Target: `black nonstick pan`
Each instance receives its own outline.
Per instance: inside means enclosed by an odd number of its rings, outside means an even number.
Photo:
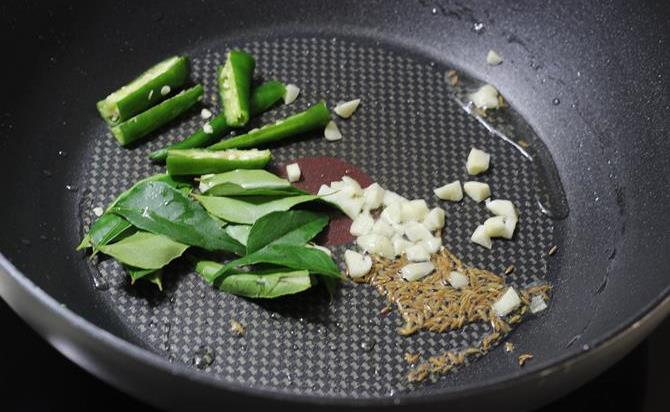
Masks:
[[[4,221],[0,244],[0,296],[55,347],[79,365],[113,385],[156,406],[175,411],[263,406],[284,409],[336,409],[340,407],[529,410],[560,396],[600,373],[634,347],[670,312],[669,194],[670,68],[670,7],[660,2],[588,2],[322,1],[131,2],[116,1],[77,6],[68,3],[6,2],[0,5],[4,85],[0,108],[0,166],[4,186],[0,211]],[[160,59],[177,53],[191,56],[193,78],[206,86],[205,106],[217,107],[214,69],[230,47],[244,48],[256,56],[258,76],[300,84],[303,93],[296,103],[266,113],[260,124],[281,118],[323,97],[330,103],[359,96],[364,102],[355,117],[341,126],[345,139],[334,144],[313,136],[272,149],[277,164],[304,157],[328,156],[346,160],[379,182],[407,196],[431,199],[432,188],[454,176],[463,179],[462,160],[471,146],[485,147],[495,160],[488,178],[500,196],[517,199],[523,217],[516,237],[489,252],[469,242],[472,224],[486,215],[469,203],[448,207],[444,243],[467,262],[501,273],[511,263],[517,268],[506,281],[521,287],[540,280],[553,284],[552,300],[547,311],[521,324],[509,337],[519,351],[535,355],[523,368],[500,346],[456,372],[421,384],[407,384],[404,352],[434,353],[474,343],[486,330],[480,324],[446,334],[423,332],[407,338],[397,335],[397,315],[379,316],[385,302],[371,286],[344,284],[331,301],[319,290],[288,298],[259,303],[214,291],[198,278],[187,260],[169,267],[162,294],[149,286],[130,287],[126,274],[111,261],[92,262],[74,249],[94,218],[93,208],[103,206],[138,179],[163,169],[145,159],[149,152],[192,131],[199,121],[195,112],[129,149],[119,148],[96,113],[95,102]],[[503,115],[491,116],[485,126],[462,108],[463,91],[484,82],[495,84],[510,105]],[[532,163],[500,134],[528,144]],[[492,48],[505,59],[500,66],[487,66],[484,56]],[[248,327],[243,338],[230,333],[229,322],[234,319]],[[454,90],[445,74],[456,69],[464,89]]]

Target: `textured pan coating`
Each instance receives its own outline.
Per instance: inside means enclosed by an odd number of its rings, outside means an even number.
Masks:
[[[453,100],[444,75],[448,68],[422,59],[403,56],[380,45],[361,44],[350,40],[308,37],[235,45],[255,55],[260,76],[298,84],[302,89],[300,99],[290,106],[282,106],[261,116],[263,123],[280,119],[326,97],[331,107],[338,101],[361,97],[363,104],[350,120],[338,120],[344,139],[338,142],[328,142],[319,135],[274,148],[275,161],[285,163],[301,157],[325,155],[342,158],[364,170],[375,181],[410,198],[424,198],[447,209],[444,243],[468,262],[502,273],[511,263],[518,269],[506,279],[519,288],[545,276],[546,252],[553,243],[553,224],[534,204],[534,188],[530,165],[514,148],[488,132]],[[398,336],[396,329],[401,323],[396,314],[385,317],[378,315],[385,302],[370,286],[348,284],[337,294],[331,307],[321,291],[260,304],[214,291],[186,268],[169,269],[166,278],[167,297],[152,305],[148,290],[129,292],[127,278],[118,265],[108,260],[100,265],[101,273],[111,286],[106,295],[108,304],[119,312],[121,320],[155,350],[178,362],[191,363],[196,349],[203,344],[216,352],[215,361],[205,370],[222,379],[253,385],[258,384],[289,392],[358,397],[376,397],[407,389],[405,352],[421,352],[427,356],[474,345],[490,327],[486,325],[471,325],[458,332],[439,334],[423,332],[408,338]],[[159,137],[130,151],[119,148],[106,134],[95,137],[81,210],[83,221],[90,224],[93,207],[107,202],[138,177],[160,170],[145,160],[148,152],[197,128],[203,122],[195,112],[191,119],[164,131]],[[471,145],[490,151],[493,161],[491,171],[476,178],[491,183],[495,197],[512,199],[521,208],[521,222],[514,242],[497,241],[492,252],[468,242],[471,231],[489,215],[483,205],[467,199],[458,204],[439,203],[431,189],[453,179],[469,180],[464,164]],[[207,88],[206,103],[209,108],[218,108],[214,67],[225,57],[226,43],[210,51],[197,51],[192,57],[193,77]],[[247,333],[241,338],[230,332],[229,322],[234,319],[245,325]],[[337,248],[338,257],[344,246]]]

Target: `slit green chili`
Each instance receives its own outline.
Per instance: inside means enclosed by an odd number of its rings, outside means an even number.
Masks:
[[[228,53],[225,65],[218,68],[218,76],[219,90],[224,110],[226,121],[230,126],[237,127],[244,126],[250,118],[249,109],[250,90],[253,73],[255,66],[255,61],[251,55],[242,51],[237,50],[233,50]]]
[[[330,121],[330,114],[325,102],[321,101],[303,112],[302,112],[261,128],[253,130],[245,134],[226,139],[207,148],[210,150],[220,150],[236,148],[246,148],[255,147],[307,132],[315,129],[322,128]]]
[[[185,139],[181,141],[165,147],[150,154],[150,159],[159,162],[165,161],[168,150],[175,149],[187,149],[203,147],[213,143],[216,139],[232,129],[226,121],[225,113],[221,113],[207,122],[211,128],[208,132],[203,127]],[[278,81],[268,81],[255,88],[252,92],[250,103],[250,112],[252,116],[265,112],[277,102],[282,99],[286,89],[284,84]]]
[[[181,115],[202,99],[204,90],[201,84],[194,87],[183,91],[174,96],[126,121],[111,128],[113,134],[120,144],[125,145],[129,144],[143,137],[152,132]]]
[[[183,56],[173,56],[155,65],[128,84],[113,92],[97,103],[97,108],[101,116],[110,126],[114,126],[138,114],[155,105],[166,98],[171,90],[175,90],[183,85],[187,81],[189,74],[188,58]]]
[[[170,175],[199,175],[211,173],[218,173],[238,169],[259,169],[265,167],[271,159],[271,152],[268,150],[240,150],[212,151],[200,149],[186,149],[182,150],[169,150],[166,163],[167,165],[167,170]]]

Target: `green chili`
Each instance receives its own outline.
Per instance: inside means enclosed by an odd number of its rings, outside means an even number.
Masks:
[[[205,131],[205,127],[201,128],[184,140],[163,148],[150,154],[150,159],[154,161],[165,161],[168,150],[175,149],[187,149],[204,147],[210,144],[222,135],[231,130],[231,128],[226,121],[224,112],[206,122],[212,128]],[[286,89],[284,84],[278,81],[268,81],[259,86],[252,91],[250,103],[250,111],[252,116],[265,112],[283,97]]]
[[[244,52],[237,50],[233,50],[228,53],[225,65],[218,68],[218,76],[219,90],[226,120],[229,125],[235,127],[239,127],[245,125],[248,121],[250,117],[249,110],[249,101],[251,82],[255,66],[255,62],[252,56]]]
[[[232,138],[223,140],[209,147],[208,150],[219,150],[235,148],[246,148],[255,147],[272,142],[303,133],[319,128],[323,128],[330,120],[330,114],[324,101],[322,101],[303,112],[297,114],[280,121]]]
[[[189,74],[188,58],[181,56],[174,56],[163,61],[150,68],[130,83],[122,87],[109,95],[105,99],[98,102],[97,107],[100,114],[110,126],[116,125],[142,112],[167,98],[171,90],[175,90],[181,86],[187,81]]]
[[[176,118],[188,110],[196,103],[202,99],[203,93],[203,89],[202,85],[198,85],[176,95],[124,122],[111,128],[112,132],[115,137],[122,145],[126,145],[135,141],[143,137]]]
[[[169,150],[166,163],[169,175],[199,175],[211,173],[219,173],[237,169],[259,169],[264,167],[271,159],[271,152],[268,150],[240,150],[212,151],[200,149],[186,149],[182,150]]]

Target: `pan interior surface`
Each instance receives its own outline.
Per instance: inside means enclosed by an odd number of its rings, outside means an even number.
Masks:
[[[219,110],[215,73],[230,48],[242,48],[256,57],[258,81],[274,79],[297,84],[302,90],[297,102],[273,109],[254,121],[253,127],[281,119],[324,98],[331,108],[339,101],[362,98],[362,105],[350,120],[337,120],[344,139],[331,143],[317,135],[272,148],[276,165],[304,157],[331,156],[355,165],[384,187],[410,198],[421,198],[446,209],[447,221],[443,236],[444,245],[467,263],[502,274],[510,264],[517,269],[505,278],[508,284],[522,289],[537,281],[556,282],[557,271],[550,271],[549,248],[564,243],[564,221],[553,220],[536,204],[542,180],[535,163],[529,162],[515,145],[504,141],[462,107],[463,93],[476,85],[465,82],[465,90],[455,90],[448,81],[449,62],[435,60],[391,43],[387,44],[365,38],[302,35],[269,39],[231,38],[180,51],[191,56],[192,78],[206,87],[203,105],[215,112]],[[324,291],[317,289],[293,297],[264,301],[254,301],[218,292],[193,273],[189,262],[175,264],[165,270],[163,294],[148,285],[130,286],[128,276],[118,264],[108,259],[87,264],[91,279],[98,285],[100,300],[135,341],[176,363],[188,364],[221,380],[288,393],[349,398],[379,398],[414,390],[431,392],[465,383],[479,376],[516,370],[516,355],[505,355],[496,350],[492,360],[479,359],[472,367],[434,381],[411,386],[405,379],[410,366],[403,359],[404,353],[421,353],[423,358],[476,345],[491,328],[486,324],[474,324],[444,334],[421,332],[409,337],[400,336],[396,329],[403,323],[395,311],[384,317],[380,312],[387,302],[369,285],[343,284],[330,303]],[[130,150],[121,148],[101,122],[89,124],[89,148],[82,156],[79,210],[82,235],[94,220],[93,208],[106,206],[121,192],[143,177],[165,170],[147,160],[148,153],[190,134],[204,123],[196,110]],[[489,216],[484,206],[467,198],[459,203],[440,202],[431,190],[453,180],[475,180],[489,182],[494,198],[511,199],[520,210],[520,223],[513,241],[496,241],[491,251],[469,242],[471,232]],[[543,163],[543,170],[555,170],[529,127],[517,116],[487,116],[491,126],[516,142],[525,140]],[[463,165],[472,146],[492,154],[492,169],[476,178],[468,176]],[[243,337],[232,332],[230,324],[235,319],[247,328]],[[544,324],[541,316],[529,320],[526,328]],[[347,244],[333,248],[338,261]],[[554,197],[560,187],[549,190]]]

